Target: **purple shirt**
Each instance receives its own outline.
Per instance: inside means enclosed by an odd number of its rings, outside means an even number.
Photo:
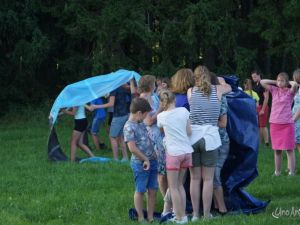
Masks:
[[[272,106],[270,118],[270,123],[282,124],[286,124],[293,123],[291,107],[292,107],[293,99],[295,95],[290,89],[286,88],[279,88],[275,86],[269,85],[269,90],[272,95]]]

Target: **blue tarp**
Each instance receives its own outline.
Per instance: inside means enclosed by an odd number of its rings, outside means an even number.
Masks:
[[[86,79],[66,86],[58,96],[55,101],[50,112],[50,124],[54,125],[55,122],[60,109],[62,108],[78,106],[83,105],[97,98],[105,95],[114,90],[120,86],[124,84],[133,78],[138,82],[140,75],[134,71],[130,71],[122,69],[105,75],[101,75]]]
[[[258,176],[257,165],[257,160],[259,149],[259,132],[255,100],[253,99],[238,88],[238,78],[235,76],[227,76],[225,77],[226,82],[230,84],[233,90],[231,93],[227,94],[228,110],[227,114],[228,118],[227,131],[230,138],[230,150],[229,155],[223,167],[221,174],[225,196],[225,203],[229,210],[234,211],[241,211],[244,213],[256,213],[264,210],[268,203],[258,200],[242,189],[249,184]]]

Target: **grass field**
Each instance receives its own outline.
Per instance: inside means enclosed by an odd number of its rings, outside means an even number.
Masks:
[[[134,188],[132,174],[128,163],[122,164],[113,163],[101,164],[90,164],[52,163],[47,161],[46,146],[48,133],[47,114],[40,112],[26,114],[20,117],[9,116],[0,120],[0,147],[1,151],[0,164],[0,225],[10,225],[43,224],[51,225],[68,224],[89,224],[93,225],[120,224],[138,224],[128,219],[128,209],[133,207],[133,194]],[[200,221],[194,224],[251,224],[255,225],[264,224],[300,224],[300,176],[289,177],[284,174],[280,177],[272,177],[273,170],[273,153],[271,148],[260,148],[258,165],[259,177],[245,189],[260,200],[272,200],[264,213],[249,216],[245,215],[228,216],[204,222]],[[73,125],[72,118],[66,116],[58,121],[57,130],[62,148],[69,156],[69,140]],[[279,209],[286,210],[297,210],[298,214],[294,217],[282,216],[277,219],[272,217],[272,212]],[[94,153],[99,156],[112,156],[109,150]],[[162,211],[162,197],[158,195],[157,211]],[[283,159],[283,171],[286,167],[286,158]],[[297,166],[298,173],[300,173],[299,162]],[[297,162],[300,155],[297,153]]]

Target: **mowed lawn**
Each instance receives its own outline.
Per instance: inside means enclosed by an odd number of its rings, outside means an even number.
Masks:
[[[46,147],[49,130],[47,119],[47,113],[33,112],[20,117],[11,115],[0,120],[0,147],[1,151],[0,162],[0,225],[53,224],[92,224],[98,225],[115,224],[137,224],[137,222],[128,220],[128,209],[133,207],[133,195],[134,189],[133,178],[129,163],[77,164],[67,162],[55,163],[47,161]],[[259,151],[259,159],[258,164],[259,176],[245,189],[259,200],[272,200],[265,212],[254,215],[245,215],[227,216],[207,221],[200,221],[194,224],[251,224],[255,225],[264,224],[300,224],[300,176],[288,177],[285,173],[280,177],[271,177],[274,171],[273,154],[271,148],[262,147]],[[56,127],[61,146],[69,157],[69,143],[73,125],[72,117],[65,116],[58,120]],[[295,217],[282,216],[277,219],[272,217],[272,213],[277,209],[299,211]],[[95,152],[96,156],[112,156],[111,151],[107,150]],[[162,197],[158,194],[156,210],[162,211]],[[286,167],[286,157],[283,159],[283,172]],[[296,162],[299,175],[300,173],[300,163]],[[296,151],[297,161],[299,160],[299,155]],[[79,156],[85,157],[80,152]]]

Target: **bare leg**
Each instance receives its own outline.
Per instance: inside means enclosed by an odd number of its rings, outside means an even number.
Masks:
[[[265,127],[260,128],[262,129],[262,131],[264,142],[265,144],[269,144],[269,138],[268,129],[269,128]]]
[[[144,220],[143,207],[143,193],[135,192],[134,195],[134,202],[135,208],[137,212],[138,216],[138,221],[142,221]]]
[[[157,191],[152,189],[148,189],[148,195],[147,210],[148,218],[147,218],[149,222],[153,221],[153,215],[155,206],[156,198],[156,193]]]
[[[165,196],[166,192],[168,188],[167,176],[165,175],[158,174],[157,178],[158,180],[159,188],[162,195],[163,196]]]
[[[70,155],[70,159],[73,163],[74,162],[76,158],[76,154],[77,144],[78,143],[80,138],[81,132],[74,130],[73,131],[71,139],[71,144]]]
[[[168,170],[170,171],[167,171],[167,177],[172,200],[174,212],[175,212],[176,218],[177,220],[181,220],[182,217],[186,215],[185,214],[183,208],[183,200],[181,197],[179,186],[181,185],[178,183],[182,181],[179,181],[179,171],[172,170]]]
[[[123,136],[119,136],[118,138],[119,142],[120,147],[121,146],[123,158],[124,160],[128,160],[128,156],[126,144],[125,144]]]
[[[216,203],[217,207],[215,208],[218,208],[220,213],[224,212],[223,213],[227,212],[227,210],[224,200],[224,195],[222,186],[219,186],[214,189],[214,200]]]
[[[213,190],[213,181],[214,171],[215,167],[208,167],[202,166],[202,170],[203,186],[202,196],[203,200],[203,216],[206,217],[210,216],[210,212],[212,200]]]
[[[113,137],[110,137],[111,147],[112,145],[113,156],[115,160],[118,160],[118,139]]]
[[[295,173],[295,155],[294,150],[288,150],[286,151],[287,155],[288,163],[289,175],[294,175]]]
[[[88,146],[83,143],[83,140],[85,132],[81,132],[79,142],[78,144],[81,149],[88,155],[91,157],[94,157],[94,155],[91,151]]]
[[[96,149],[96,150],[100,150],[100,144],[99,139],[97,135],[98,134],[92,134],[92,138],[94,145]]]
[[[169,188],[168,188],[164,197],[164,201],[163,212],[162,214],[164,214],[168,213],[172,211],[172,203],[171,196]]]
[[[191,177],[190,182],[190,193],[192,202],[193,210],[193,216],[195,217],[199,217],[199,211],[200,195],[200,191],[201,185],[200,187],[201,181],[201,167],[194,167],[190,168],[190,173]]]
[[[275,170],[275,175],[278,176],[280,175],[281,171],[281,167],[282,155],[282,151],[280,150],[274,150],[274,154]]]

